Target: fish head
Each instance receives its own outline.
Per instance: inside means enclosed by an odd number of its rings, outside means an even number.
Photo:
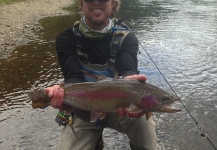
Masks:
[[[149,111],[154,110],[154,108],[158,107],[160,105],[160,101],[159,100],[156,96],[152,95],[148,95],[144,96],[141,100],[141,102],[139,106],[144,109],[144,110],[148,112]]]
[[[168,95],[164,95],[160,97],[159,98],[159,102],[162,104],[160,105],[167,106],[165,105],[170,105],[179,100],[177,97],[171,94],[166,94]]]
[[[165,112],[172,113],[176,112],[181,111],[180,109],[172,108],[171,105],[172,104],[177,101],[179,100],[174,96],[169,94],[165,95],[159,96],[158,97],[155,95],[147,95],[143,97],[141,101],[140,106],[141,107],[146,111],[149,112]]]

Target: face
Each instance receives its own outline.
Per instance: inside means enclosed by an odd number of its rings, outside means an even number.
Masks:
[[[82,7],[83,13],[85,16],[87,25],[92,28],[96,30],[100,30],[104,28],[107,24],[110,16],[112,12],[114,5],[112,1],[112,0],[105,1],[105,0],[102,2],[97,0],[86,2],[88,1],[82,0],[81,7]]]

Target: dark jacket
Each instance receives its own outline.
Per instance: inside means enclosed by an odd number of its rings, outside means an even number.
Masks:
[[[77,41],[74,33],[71,27],[59,35],[56,40],[56,49],[61,69],[63,73],[65,80],[66,83],[73,83],[82,82],[83,80],[82,75],[80,71],[80,65],[77,56],[76,47],[76,43]],[[138,46],[138,42],[137,38],[132,34],[134,33],[129,33],[124,40],[122,44],[122,48],[119,53],[116,60],[116,68],[119,76],[125,76],[134,74],[138,74],[137,67],[137,58]],[[96,64],[104,64],[107,60],[109,56],[110,46],[112,38],[112,34],[99,40],[93,40],[86,38],[83,36],[81,37],[82,45],[82,50],[88,54],[90,58],[90,62]]]
[[[56,49],[59,61],[60,66],[64,76],[65,83],[76,83],[85,81],[82,74],[80,65],[76,49],[77,39],[71,27],[59,35],[56,40]],[[115,68],[119,76],[127,76],[129,75],[138,74],[137,67],[138,40],[132,33],[128,33],[124,40],[122,44],[121,49],[117,55],[116,60],[116,64]],[[89,55],[90,61],[93,64],[98,64],[102,65],[106,63],[110,55],[110,46],[112,39],[113,33],[99,40],[92,40],[87,38],[82,35],[81,37],[82,51]],[[73,112],[79,118],[84,120],[89,121],[90,117],[90,112],[78,109]]]

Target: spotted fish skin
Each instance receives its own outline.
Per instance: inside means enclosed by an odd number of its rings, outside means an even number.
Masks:
[[[65,103],[81,109],[90,111],[95,110],[105,112],[117,112],[118,108],[123,108],[128,107],[132,104],[136,105],[139,109],[143,109],[145,111],[158,112],[174,112],[181,111],[178,109],[168,108],[167,110],[161,109],[177,101],[176,97],[161,89],[153,85],[144,82],[140,82],[136,80],[118,79],[112,79],[110,80],[105,80],[97,82],[86,82],[68,85],[64,86],[65,95],[64,98]]]
[[[101,112],[105,113],[112,112],[117,112],[119,108],[124,108],[128,107],[128,111],[132,113],[137,113],[142,111],[149,112],[159,112],[174,113],[182,110],[174,108],[167,107],[179,100],[175,96],[153,85],[144,82],[140,82],[136,80],[122,79],[107,79],[109,80],[104,80],[96,82],[86,82],[71,84],[67,84],[62,87],[64,90],[63,110],[66,109],[71,109],[72,111],[77,108],[88,111],[97,112],[97,113]],[[50,99],[45,100],[45,96],[33,92],[28,94],[33,103],[33,108],[43,108],[49,106]],[[41,104],[46,104],[42,107],[40,107]],[[33,94],[38,96],[36,98]],[[43,97],[43,100],[40,98]],[[40,105],[38,104],[40,101]]]

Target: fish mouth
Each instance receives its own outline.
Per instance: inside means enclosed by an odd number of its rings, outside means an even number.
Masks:
[[[163,106],[169,106],[174,103],[180,100],[174,96],[166,95],[165,95],[161,97],[159,101]]]
[[[159,112],[163,112],[172,113],[180,112],[182,110],[178,108],[175,108],[170,105],[171,106],[164,106],[158,109]]]
[[[182,111],[181,110],[181,109],[173,107],[172,104],[178,101],[180,101],[178,98],[172,95],[173,96],[169,95],[165,95],[161,97],[160,102],[162,107],[159,108],[159,111],[162,112],[173,113]]]

